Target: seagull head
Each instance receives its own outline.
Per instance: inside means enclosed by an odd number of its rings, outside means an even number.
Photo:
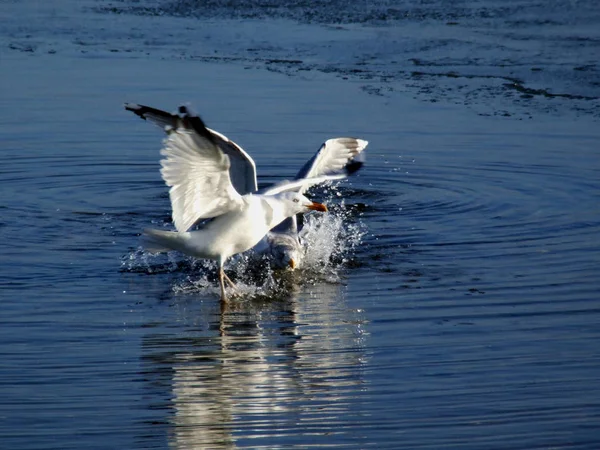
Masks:
[[[280,199],[284,201],[287,207],[290,216],[300,213],[305,213],[310,211],[314,211],[327,212],[328,210],[325,204],[312,201],[300,193],[294,192],[288,192],[280,194],[279,193]]]
[[[302,260],[304,253],[303,247],[298,244],[291,245],[292,242],[287,242],[281,238],[284,238],[288,241],[296,240],[298,239],[289,235],[279,235],[279,241],[274,243],[271,249],[271,254],[273,258],[272,263],[275,268],[280,269],[294,269],[299,266]]]

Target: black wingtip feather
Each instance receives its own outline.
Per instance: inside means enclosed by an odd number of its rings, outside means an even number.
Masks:
[[[186,128],[191,129],[201,136],[216,144],[215,138],[211,132],[207,128],[200,116],[195,113],[191,112],[189,108],[185,105],[179,105],[178,111],[182,125]]]
[[[347,174],[347,175],[351,175],[355,173],[363,167],[364,163],[363,161],[356,160],[352,160],[345,166],[345,170]]]
[[[132,112],[141,118],[145,120],[146,120],[145,113],[149,108],[144,106],[132,103],[124,103],[124,105],[125,109]]]
[[[201,118],[186,105],[180,105],[177,110],[177,114],[172,114],[158,109],[133,103],[124,103],[125,109],[132,112],[142,119],[151,121],[162,128],[168,134],[180,128],[193,131],[204,138],[209,140],[216,145],[215,137],[207,128]]]
[[[169,119],[172,118],[172,115],[164,111],[158,109],[143,105],[132,103],[125,103],[124,105],[125,109],[132,112],[141,118],[147,120],[149,116],[155,116],[159,118]]]

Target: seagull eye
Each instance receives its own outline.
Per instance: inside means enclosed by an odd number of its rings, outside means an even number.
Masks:
[[[293,202],[298,203],[299,201],[299,199],[295,198],[294,197]]]

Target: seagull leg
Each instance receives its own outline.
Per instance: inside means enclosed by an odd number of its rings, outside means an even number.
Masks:
[[[223,272],[225,281],[227,281],[231,288],[233,288],[235,291],[236,287],[234,283],[233,283],[231,279],[227,276],[225,272]]]
[[[220,265],[219,268],[219,279],[221,294],[221,303],[224,304],[228,303],[228,301],[225,293],[224,278],[226,276],[223,269],[222,265]]]

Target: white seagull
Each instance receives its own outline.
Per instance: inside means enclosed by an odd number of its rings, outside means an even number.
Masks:
[[[295,177],[296,181],[308,178],[317,178],[327,174],[344,172],[349,173],[356,172],[362,165],[362,152],[368,144],[366,140],[345,137],[326,140],[314,155],[300,170]],[[299,236],[303,223],[301,213],[287,218],[267,233],[254,248],[257,253],[269,255],[271,264],[276,268],[284,268],[288,267],[294,269],[301,263],[304,252]],[[249,155],[238,145],[219,132],[206,128],[211,135],[216,146],[224,153],[229,156],[231,165],[229,171],[231,182],[238,193],[242,195],[256,192],[265,193],[270,189],[258,191],[255,163]],[[169,130],[176,127],[181,116],[150,107],[126,102],[125,108],[142,118],[155,124],[164,130]],[[303,194],[310,184],[302,183],[293,189],[297,192]]]
[[[219,266],[219,280],[222,302],[227,303],[224,281],[234,285],[224,272],[223,265],[228,258],[235,254],[243,252],[253,247],[274,227],[289,217],[313,210],[327,212],[325,205],[311,201],[297,190],[325,181],[346,178],[348,171],[311,178],[305,178],[276,185],[257,194],[249,193],[242,196],[235,188],[230,175],[230,158],[223,150],[213,132],[209,131],[198,116],[190,113],[187,107],[181,106],[174,124],[166,125],[167,136],[162,150],[161,173],[164,181],[170,188],[169,193],[176,232],[148,229],[144,231],[147,247],[153,251],[176,250],[195,257],[216,260]],[[210,219],[199,230],[187,231],[200,219]]]

